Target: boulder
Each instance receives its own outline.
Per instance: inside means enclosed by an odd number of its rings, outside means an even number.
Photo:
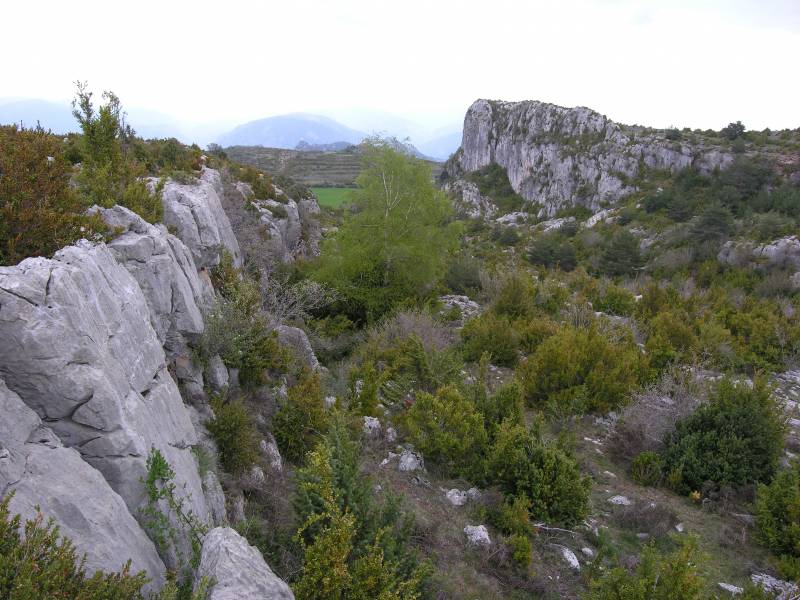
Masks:
[[[482,218],[488,220],[492,219],[498,211],[498,207],[489,199],[482,195],[476,184],[462,179],[458,179],[446,183],[443,189],[454,197],[454,203],[457,214],[462,218],[477,219]]]
[[[378,418],[368,416],[364,416],[363,421],[362,430],[364,435],[367,439],[374,440],[380,438],[382,429],[381,424]]]
[[[456,506],[462,506],[466,504],[469,498],[466,491],[462,491],[454,488],[446,491],[445,496],[451,505]]]
[[[482,309],[479,304],[468,297],[463,295],[445,295],[438,298],[443,306],[442,312],[446,313],[456,308],[459,310],[461,316],[460,321],[464,322],[480,314]]]
[[[10,508],[11,514],[20,514],[23,520],[33,519],[40,512],[46,520],[53,517],[62,535],[71,539],[79,554],[86,554],[87,574],[97,571],[116,572],[130,559],[132,572],[146,571],[151,581],[150,588],[157,589],[164,583],[165,567],[152,542],[129,512],[122,498],[114,492],[100,473],[83,460],[76,450],[64,447],[53,431],[44,426],[38,416],[0,379],[0,468],[0,498],[13,492]]]
[[[229,386],[229,374],[227,368],[219,355],[214,355],[209,361],[205,371],[206,380],[213,392],[218,392]]]
[[[573,551],[568,548],[564,546],[558,546],[563,559],[573,570],[580,571],[580,563],[576,555]]]
[[[288,585],[275,575],[256,548],[252,546],[234,530],[230,528],[215,528],[208,533],[203,542],[200,564],[198,569],[196,589],[203,577],[212,583],[206,600],[293,600],[294,596]]]
[[[223,210],[220,198],[224,192],[219,171],[203,167],[199,181],[187,184],[168,179],[162,191],[162,200],[164,208],[164,224],[177,235],[190,250],[197,268],[211,267],[219,263],[221,251],[225,250],[230,253],[236,266],[241,266],[242,262],[239,246],[227,216]]]
[[[81,241],[56,253],[52,259],[30,258],[13,267],[0,267],[0,377],[52,429],[65,446],[75,448],[89,464],[96,468],[125,502],[131,514],[138,517],[147,497],[141,480],[147,474],[146,459],[153,448],[160,450],[175,472],[176,488],[190,510],[202,521],[209,518],[192,448],[198,437],[174,380],[168,373],[164,351],[151,323],[149,306],[136,280],[118,263],[107,246]]]
[[[398,469],[402,472],[407,472],[419,470],[424,470],[424,463],[422,457],[410,450],[406,449],[401,454],[399,458]]]
[[[278,342],[283,346],[290,348],[302,362],[306,366],[313,370],[318,370],[320,365],[309,340],[306,334],[302,329],[280,324],[275,329],[277,334]]]
[[[473,525],[466,525],[463,530],[467,537],[468,543],[473,546],[481,546],[485,547],[491,545],[491,540],[487,529],[485,525],[471,526]]]

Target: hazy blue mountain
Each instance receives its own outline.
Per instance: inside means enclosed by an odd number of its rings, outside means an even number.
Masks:
[[[44,128],[60,134],[77,131],[78,127],[76,122],[71,113],[71,107],[67,104],[58,103],[35,99],[22,99],[0,104],[0,124],[22,123],[25,127],[35,127],[39,123]]]
[[[364,133],[350,128],[332,119],[318,115],[299,113],[295,113],[262,119],[243,124],[220,136],[218,142],[224,146],[241,145],[293,149],[302,141],[308,144],[329,144],[337,142],[357,143],[366,137]]]
[[[420,151],[427,155],[441,160],[445,160],[456,151],[461,144],[462,138],[462,133],[460,129],[459,130],[446,133],[416,144]]]

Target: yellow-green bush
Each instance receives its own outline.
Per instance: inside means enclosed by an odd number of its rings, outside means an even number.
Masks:
[[[67,600],[139,600],[143,598],[142,589],[148,580],[144,571],[134,575],[130,573],[130,560],[119,573],[107,573],[100,571],[90,575],[85,568],[85,557],[81,557],[70,540],[61,536],[52,519],[46,522],[41,514],[22,524],[19,515],[11,516],[9,509],[10,495],[0,502],[0,598],[18,600],[40,600],[46,598],[57,598]]]
[[[471,401],[467,399],[453,386],[442,387],[435,395],[424,393],[418,393],[413,404],[402,416],[401,422],[407,438],[426,459],[442,467],[446,473],[479,479],[482,477],[487,438],[482,415]]]
[[[629,337],[616,341],[592,326],[583,330],[566,324],[560,331],[543,341],[529,360],[518,367],[518,376],[523,385],[527,400],[536,405],[547,405],[554,410],[572,412],[592,411],[605,412],[621,405],[629,393],[645,378],[647,371],[646,363],[639,350]]]

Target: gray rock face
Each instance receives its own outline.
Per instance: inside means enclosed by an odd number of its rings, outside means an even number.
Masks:
[[[203,331],[204,325],[202,311],[213,302],[213,290],[209,288],[205,280],[199,277],[190,250],[178,238],[168,233],[164,227],[151,225],[130,210],[120,206],[116,206],[110,209],[93,207],[111,227],[123,228],[124,232],[107,244],[114,256],[134,277],[144,293],[150,312],[152,324],[162,345],[168,340],[168,336],[178,334],[192,338]]]
[[[152,580],[151,587],[155,590],[163,585],[165,568],[153,544],[130,513],[121,497],[114,492],[99,472],[82,460],[77,451],[63,447],[59,439],[19,397],[0,380],[0,469],[0,498],[14,492],[10,507],[12,514],[20,514],[24,520],[35,518],[37,505],[44,518],[53,518],[59,526],[61,534],[72,539],[79,554],[87,554],[86,568],[90,574],[98,570],[119,571],[130,558],[133,573],[144,570]]]
[[[0,268],[0,375],[14,392],[49,425],[65,446],[77,449],[85,461],[96,468],[137,518],[146,497],[140,479],[146,475],[146,458],[153,447],[160,450],[175,471],[177,491],[187,499],[187,509],[206,522],[209,516],[191,446],[197,443],[197,435],[177,387],[167,371],[164,351],[152,325],[149,306],[136,280],[116,260],[107,246],[81,241],[56,253],[53,259],[28,258],[16,266]]]
[[[215,528],[208,533],[203,544],[201,559],[197,578],[206,577],[216,583],[209,590],[208,600],[293,600],[294,596],[288,585],[274,574],[259,552],[235,531],[229,528]]]
[[[285,263],[300,257],[312,257],[319,255],[319,243],[321,239],[321,229],[319,223],[320,208],[315,198],[296,200],[288,199],[284,202],[268,199],[254,199],[251,187],[247,184],[240,182],[235,186],[247,204],[255,209],[261,229],[260,240],[261,252],[265,251],[263,245],[268,248],[267,252],[275,259]],[[281,189],[275,188],[276,194],[283,195]]]
[[[453,195],[455,199],[455,208],[458,215],[463,218],[480,219],[490,220],[495,216],[498,211],[497,207],[492,201],[481,194],[476,184],[462,179],[458,179],[446,183],[443,190]]]
[[[494,163],[506,168],[512,188],[524,198],[543,207],[540,214],[550,216],[566,205],[582,205],[597,211],[602,202],[614,202],[636,190],[629,182],[637,176],[641,165],[652,169],[675,170],[691,166],[707,172],[717,167],[726,167],[733,161],[732,156],[713,147],[691,146],[685,143],[672,142],[651,133],[622,128],[599,113],[583,107],[566,108],[535,101],[505,102],[478,100],[469,109],[465,118],[462,147],[446,170],[450,176],[457,176],[460,172],[473,172]]]
[[[292,349],[304,364],[313,370],[318,370],[320,365],[306,334],[302,329],[285,325],[278,325],[275,329],[279,343]]]
[[[162,198],[164,209],[164,224],[169,228],[174,228],[177,236],[184,242],[191,252],[197,269],[216,265],[219,261],[221,250],[225,249],[233,256],[235,266],[241,266],[241,255],[238,243],[221,203],[220,196],[224,193],[221,178],[218,171],[204,167],[200,178],[196,183],[182,184],[171,180],[166,183],[162,191]]]
[[[800,239],[796,236],[787,236],[773,241],[768,244],[757,245],[751,241],[728,241],[721,248],[717,256],[718,261],[724,264],[742,267],[754,264],[758,267],[764,269],[780,268],[793,269],[800,273]]]

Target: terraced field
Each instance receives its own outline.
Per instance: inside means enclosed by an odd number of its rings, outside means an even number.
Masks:
[[[249,146],[233,146],[225,149],[231,159],[241,163],[250,165],[269,173],[286,175],[301,183],[313,187],[330,187],[353,186],[356,178],[361,169],[361,159],[357,148],[333,152],[302,151]],[[443,163],[427,161],[431,167],[433,176],[438,177],[442,170]]]

